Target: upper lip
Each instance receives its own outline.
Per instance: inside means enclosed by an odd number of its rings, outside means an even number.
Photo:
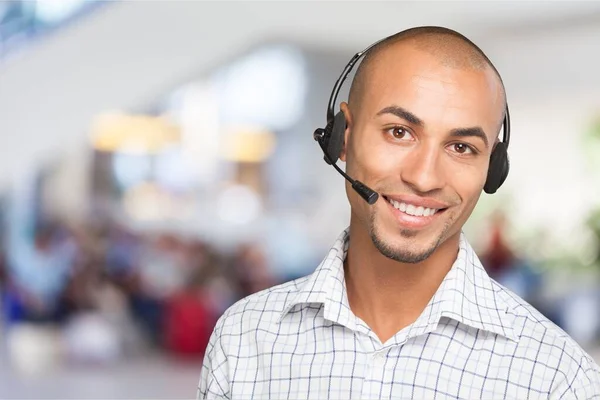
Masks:
[[[426,208],[437,209],[441,209],[448,208],[449,205],[439,201],[429,198],[425,198],[417,196],[411,195],[389,195],[385,194],[387,195],[382,195],[386,198],[418,207],[419,206]]]

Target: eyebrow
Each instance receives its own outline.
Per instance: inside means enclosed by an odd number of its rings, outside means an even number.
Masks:
[[[409,122],[420,127],[424,127],[424,122],[410,111],[398,106],[388,106],[379,111],[376,116],[380,116],[386,114],[392,114]],[[472,127],[468,128],[457,128],[450,131],[450,137],[459,137],[463,138],[468,137],[477,137],[482,140],[487,148],[489,147],[488,139],[485,133],[481,127]]]
[[[412,113],[405,109],[401,107],[397,106],[390,106],[381,110],[377,113],[377,117],[386,114],[392,114],[409,122],[415,125],[422,126],[424,125],[423,121]]]
[[[450,137],[477,137],[483,140],[486,148],[490,147],[489,146],[488,139],[482,128],[478,127],[473,127],[469,128],[461,128],[453,129],[450,133]]]

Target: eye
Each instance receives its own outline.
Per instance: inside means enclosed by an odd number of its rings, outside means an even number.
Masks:
[[[402,140],[406,140],[412,138],[412,134],[406,129],[402,127],[394,127],[387,130],[387,133],[393,137],[395,139]]]
[[[464,143],[456,143],[451,145],[453,151],[459,154],[476,154],[477,152],[470,146]]]

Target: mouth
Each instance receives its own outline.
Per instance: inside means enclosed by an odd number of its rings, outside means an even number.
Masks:
[[[448,207],[434,207],[421,204],[418,201],[412,202],[399,201],[383,195],[383,197],[395,218],[399,224],[406,228],[417,229],[426,227],[431,224],[436,220],[446,211]]]

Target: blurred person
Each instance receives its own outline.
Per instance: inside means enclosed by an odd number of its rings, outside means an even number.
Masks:
[[[69,236],[60,240],[55,235],[58,231],[52,226],[42,226],[35,232],[33,245],[29,244],[26,239],[22,238],[15,243],[15,247],[11,247],[9,279],[9,291],[15,313],[13,322],[23,322],[57,323],[62,322],[65,316],[64,292],[71,278],[78,249]]]
[[[156,298],[165,298],[182,288],[188,278],[189,269],[185,252],[184,247],[178,238],[172,235],[162,234],[148,246],[140,258],[139,273],[144,291]]]
[[[329,162],[346,161],[347,196],[351,207],[350,224],[312,275],[251,295],[229,308],[217,323],[207,349],[197,393],[199,398],[317,398],[513,398],[600,398],[600,368],[578,344],[534,308],[488,276],[462,231],[483,190],[494,194],[508,173],[507,149],[509,122],[504,87],[498,72],[480,49],[462,35],[444,28],[424,27],[401,32],[370,47],[353,80],[348,102],[341,105],[341,114],[333,111],[339,86],[334,87],[328,110],[328,126],[314,133]],[[338,81],[345,77],[362,53],[356,54]],[[502,125],[504,129],[502,141],[497,136]]]
[[[507,217],[502,210],[498,210],[491,216],[490,227],[490,235],[487,248],[481,257],[482,264],[491,278],[510,290],[534,306],[538,311],[542,311],[546,317],[551,317],[538,307],[541,305],[538,298],[541,281],[540,274],[535,269],[532,261],[520,255],[513,249],[507,238]],[[553,318],[549,318],[554,322]]]
[[[265,255],[261,248],[255,244],[247,244],[239,246],[234,259],[234,270],[240,285],[243,297],[247,296],[267,288],[275,284],[275,279],[272,275],[267,264],[267,260]]]
[[[183,247],[185,258],[188,264],[189,273],[184,286],[166,299],[164,323],[164,344],[167,350],[176,355],[190,357],[198,357],[203,355],[211,333],[219,316],[236,301],[240,298],[240,294],[236,287],[236,278],[225,262],[225,258],[205,243],[198,241],[193,241]]]
[[[232,255],[219,253],[216,249],[204,243],[197,242],[192,244],[189,248],[188,256],[192,266],[189,282],[186,290],[190,290],[194,291],[202,297],[202,301],[211,319],[214,319],[213,324],[220,315],[238,300],[245,296],[240,282],[244,279],[240,275],[240,271],[235,267],[239,265],[236,261],[237,259],[237,254]]]
[[[139,260],[139,254],[140,246],[138,238],[123,227],[119,226],[112,226],[107,235],[106,242],[106,267],[108,274],[118,280],[125,279],[133,272]]]
[[[189,278],[190,270],[184,247],[177,237],[167,234],[162,234],[150,241],[141,251],[135,275],[135,288],[130,294],[130,300],[133,314],[141,323],[153,343],[160,346],[163,342],[165,309],[168,299],[178,293],[185,285]]]
[[[92,294],[97,284],[97,278],[100,273],[99,264],[90,260],[79,259],[74,265],[68,281],[63,290],[64,303],[68,313],[70,314],[91,309],[93,307]]]
[[[183,289],[167,300],[165,315],[165,333],[164,338],[166,348],[175,354],[183,356],[199,356],[203,355],[212,331],[216,322],[217,315],[211,307],[211,302],[208,298],[209,294],[203,284],[201,276],[197,274]]]
[[[486,251],[481,257],[482,263],[490,277],[496,280],[506,271],[511,269],[514,265],[516,259],[516,255],[508,243],[506,236],[506,217],[501,211],[497,211],[491,216],[490,225],[490,235]]]

